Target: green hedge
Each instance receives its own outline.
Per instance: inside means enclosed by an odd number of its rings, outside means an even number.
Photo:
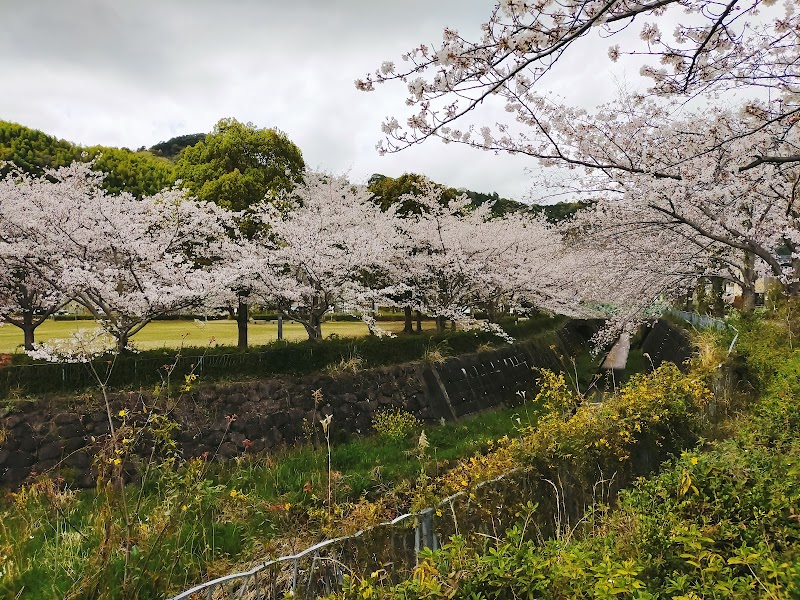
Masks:
[[[457,332],[402,336],[394,338],[332,338],[316,342],[276,342],[243,350],[234,347],[220,346],[211,349],[185,348],[178,357],[176,351],[159,349],[117,357],[108,385],[115,389],[136,388],[160,383],[165,365],[177,364],[172,376],[173,381],[180,381],[197,365],[196,372],[207,380],[264,377],[279,375],[299,375],[319,371],[355,356],[361,359],[363,369],[420,360],[428,350],[437,347],[449,356],[476,351],[482,344],[491,343],[497,345],[501,343],[495,336],[482,332]],[[0,393],[3,397],[82,390],[94,386],[95,382],[85,365],[41,363],[22,355],[14,358],[14,364],[0,370]],[[507,325],[506,330],[513,336],[524,339],[543,331],[551,330],[563,324],[565,319],[542,316],[516,325]],[[102,372],[108,361],[104,359],[96,362],[96,368]]]

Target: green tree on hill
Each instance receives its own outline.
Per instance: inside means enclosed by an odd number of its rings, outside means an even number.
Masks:
[[[416,203],[410,196],[422,194],[422,183],[428,179],[424,175],[412,173],[405,173],[399,177],[394,178],[379,174],[372,175],[368,181],[368,189],[373,195],[373,199],[384,211],[395,204],[400,215],[406,216],[414,214],[420,214],[423,210],[420,204]],[[455,189],[436,184],[444,190],[442,199],[449,202],[459,195]]]
[[[594,204],[592,201],[579,201],[575,202],[561,202],[547,205],[537,204],[529,207],[530,212],[534,214],[543,214],[548,221],[555,224],[572,218],[577,212]]]
[[[80,158],[82,150],[77,146],[69,142],[48,135],[38,130],[31,129],[18,124],[0,120],[0,160],[8,164],[0,165],[0,175],[4,176],[15,167],[20,170],[35,176],[43,175],[45,169],[65,166]]]
[[[99,170],[106,174],[103,184],[105,190],[112,193],[128,192],[138,198],[155,194],[161,190],[172,185],[175,180],[172,163],[167,159],[155,156],[149,152],[141,151],[134,152],[126,148],[118,148],[98,146],[93,146],[85,149],[88,159],[94,159],[94,170]]]
[[[210,201],[230,210],[240,211],[262,202],[267,195],[274,194],[290,189],[300,180],[305,167],[301,151],[285,134],[275,129],[260,129],[249,123],[245,124],[231,118],[220,120],[204,140],[186,148],[180,156],[176,166],[176,175],[199,200]]]
[[[416,195],[420,193],[420,183],[427,178],[423,175],[412,173],[407,173],[395,178],[390,177],[380,174],[373,174],[368,181],[368,187],[374,196],[376,202],[385,210],[390,206],[400,203],[398,209],[401,215],[420,214],[421,208],[411,199],[407,198],[400,202],[401,197],[408,194]],[[487,203],[491,205],[492,216],[498,217],[514,211],[527,209],[527,204],[501,197],[496,191],[490,194],[476,192],[471,190],[450,188],[437,183],[445,191],[441,200],[448,202],[465,193],[470,200],[472,205],[476,207]]]
[[[234,211],[245,211],[261,203],[269,196],[278,195],[293,188],[302,178],[305,166],[301,150],[283,133],[276,129],[260,129],[251,123],[242,123],[232,118],[220,120],[206,137],[195,145],[187,147],[181,152],[176,167],[176,176],[188,190],[200,200],[213,202],[222,207]],[[249,313],[248,297],[250,290],[244,287],[234,291],[238,299],[235,313],[239,331],[238,346],[247,347],[247,328]],[[241,223],[242,231],[250,237],[257,232],[246,214]]]
[[[167,158],[174,161],[178,159],[180,153],[186,148],[197,144],[205,139],[206,133],[196,133],[194,134],[188,134],[174,137],[166,141],[160,142],[152,146],[149,151],[155,155]]]
[[[488,203],[491,205],[491,212],[494,217],[500,217],[510,213],[527,209],[527,205],[521,202],[501,197],[496,191],[490,194],[475,192],[471,190],[459,190],[459,193],[465,193],[475,207]]]

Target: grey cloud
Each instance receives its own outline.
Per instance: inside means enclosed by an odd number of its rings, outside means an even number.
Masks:
[[[396,155],[379,157],[373,147],[380,137],[380,123],[387,115],[405,115],[403,86],[395,84],[368,95],[354,91],[353,80],[376,68],[384,60],[399,60],[400,54],[421,43],[437,43],[446,24],[476,38],[480,24],[489,14],[490,4],[459,0],[372,2],[361,0],[69,0],[1,1],[0,78],[0,119],[12,120],[82,144],[105,144],[131,147],[148,146],[175,135],[209,130],[219,118],[230,116],[265,127],[278,126],[299,144],[310,165],[335,170],[349,169],[352,176],[364,179],[375,171],[395,176],[407,171],[421,172],[449,185],[522,198],[529,184],[524,168],[534,166],[528,158],[491,155],[433,141]],[[554,76],[554,86],[580,87],[580,76],[566,69],[567,77]],[[482,113],[488,123],[503,114],[500,107]],[[595,74],[592,87],[604,86],[604,79]],[[603,56],[607,41],[598,45]],[[597,98],[595,88],[586,97]]]

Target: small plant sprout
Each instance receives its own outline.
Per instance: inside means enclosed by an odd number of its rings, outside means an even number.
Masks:
[[[655,367],[652,358],[649,353],[645,352],[643,353],[643,357],[647,358],[650,363],[652,371],[655,371]]]
[[[429,442],[427,437],[425,431],[423,430],[420,435],[418,442],[418,448],[423,454],[429,446]]]
[[[323,431],[326,436],[328,436],[329,431],[329,427],[332,420],[332,413],[331,415],[327,415],[325,418],[320,421],[322,428],[323,426]]]
[[[427,454],[427,450],[430,444],[427,436],[424,430],[420,434],[417,445],[417,454],[420,461],[420,478],[424,479],[426,475],[425,464],[425,459]]]
[[[333,414],[329,414],[325,418],[320,420],[320,421],[326,441],[328,462],[327,464],[328,468],[328,508],[329,512],[332,512],[332,461],[330,437],[330,426]],[[320,398],[321,400],[321,390],[317,390],[313,393],[319,392]]]

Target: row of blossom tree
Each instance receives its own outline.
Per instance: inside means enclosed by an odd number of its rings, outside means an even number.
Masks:
[[[0,182],[0,308],[4,320],[23,329],[26,347],[32,347],[36,327],[72,299],[85,306],[122,347],[151,320],[167,313],[184,310],[212,310],[238,303],[270,305],[304,326],[310,339],[320,339],[322,317],[335,305],[367,317],[374,306],[402,306],[444,319],[471,323],[474,309],[488,306],[541,307],[559,311],[580,310],[573,287],[562,277],[565,253],[560,232],[539,218],[517,212],[492,219],[489,206],[472,207],[466,197],[444,201],[441,187],[427,181],[415,199],[420,212],[401,217],[392,206],[382,211],[364,186],[351,184],[345,177],[309,172],[292,192],[276,196],[248,210],[246,227],[241,226],[244,214],[191,198],[177,187],[139,199],[127,194],[108,194],[101,186],[101,176],[79,163],[36,177],[13,172]]]
[[[796,0],[536,0],[500,0],[488,14],[477,39],[468,39],[448,27],[439,46],[419,45],[404,55],[401,65],[388,61],[355,85],[366,92],[383,83],[405,85],[410,113],[403,119],[388,117],[379,150],[392,153],[433,138],[489,151],[531,156],[542,166],[548,196],[560,191],[599,198],[593,210],[583,212],[575,230],[600,251],[608,269],[593,268],[594,281],[607,286],[616,278],[628,289],[620,318],[637,313],[658,294],[674,294],[686,281],[703,274],[723,278],[741,286],[743,309],[753,309],[756,280],[759,275],[769,275],[781,282],[788,293],[797,294],[800,271],[800,141],[798,137],[800,78],[800,14]],[[563,70],[565,56],[594,52],[605,38],[612,62],[635,56],[650,89],[623,90],[617,101],[588,110],[570,106],[568,98],[554,98],[547,88],[548,80]],[[498,101],[510,117],[498,123],[493,113],[482,127],[478,115]],[[639,40],[626,34],[638,24]],[[568,178],[550,177],[554,169]],[[587,260],[602,256],[589,250]]]
[[[382,333],[369,316],[375,306],[397,306],[435,316],[440,329],[447,318],[471,326],[494,327],[471,318],[475,310],[505,306],[521,311],[535,307],[564,314],[610,318],[605,342],[624,327],[640,322],[670,298],[685,294],[699,277],[713,275],[736,281],[746,290],[753,288],[757,273],[771,273],[791,281],[776,259],[791,217],[764,198],[787,183],[773,177],[767,189],[753,185],[740,191],[739,202],[752,204],[750,212],[727,214],[725,201],[714,211],[708,201],[692,213],[712,241],[682,233],[683,221],[665,228],[666,221],[636,215],[646,210],[634,203],[599,203],[558,226],[525,212],[513,212],[493,219],[489,203],[474,207],[466,196],[446,198],[442,187],[424,180],[412,199],[416,211],[400,214],[399,203],[381,209],[366,187],[353,184],[343,177],[309,172],[291,193],[281,192],[240,213],[190,197],[178,187],[139,199],[127,194],[110,194],[101,187],[102,176],[90,170],[90,165],[76,163],[38,177],[12,172],[0,182],[0,312],[4,320],[23,329],[25,348],[32,348],[35,328],[72,299],[85,306],[122,347],[152,319],[178,310],[210,311],[238,305],[246,340],[247,305],[270,305],[304,326],[310,339],[320,339],[322,317],[335,306],[364,317],[373,332]],[[715,218],[752,218],[753,210],[761,211],[755,225],[747,229],[752,241],[724,243],[724,230],[714,233]],[[674,196],[653,186],[628,192],[647,195],[649,210],[675,208]],[[688,188],[680,209],[688,214],[693,195]]]

